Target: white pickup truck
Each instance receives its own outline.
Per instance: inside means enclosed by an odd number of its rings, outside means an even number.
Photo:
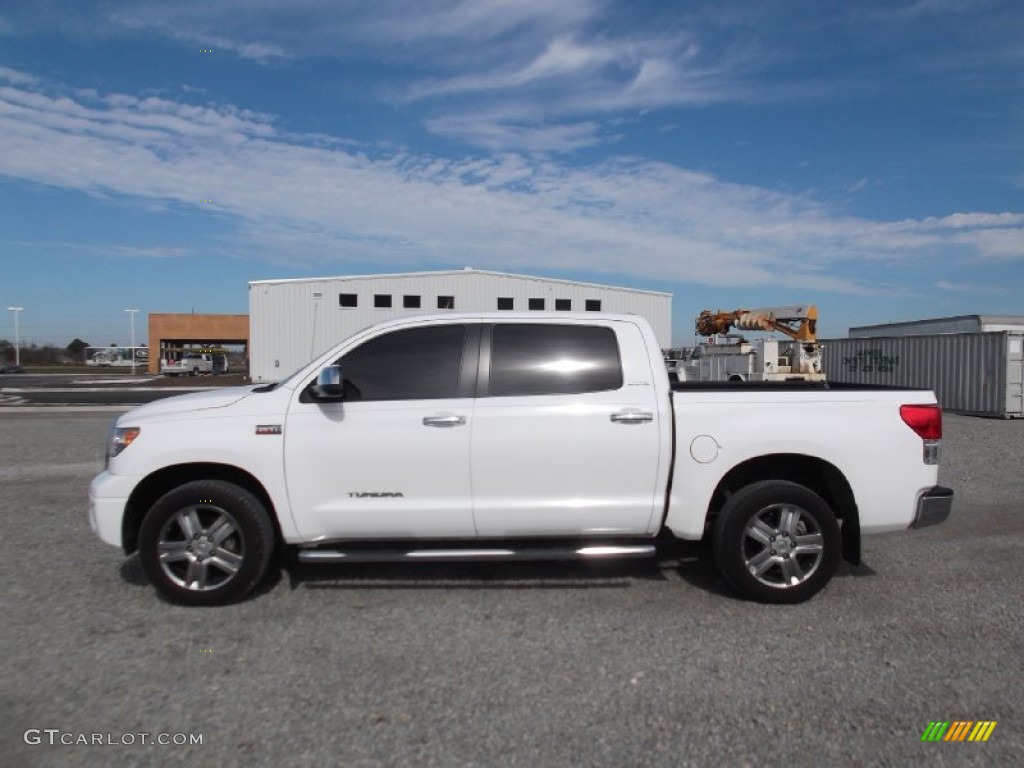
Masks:
[[[827,584],[842,557],[859,562],[860,535],[930,525],[947,519],[954,492],[936,485],[942,415],[930,391],[843,388],[814,384],[671,385],[652,328],[636,315],[447,314],[394,320],[359,332],[280,383],[190,394],[152,402],[118,417],[111,430],[106,470],[90,484],[90,523],[101,540],[140,555],[141,564],[158,591],[171,600],[198,606],[240,600],[266,576],[275,550],[286,549],[303,562],[494,560],[654,556],[661,541],[710,539],[715,562],[726,583],[748,599],[770,602],[805,601]]]
[[[214,355],[207,353],[187,353],[177,360],[162,360],[161,365],[161,374],[171,376],[187,375],[192,376],[203,373],[208,374],[214,373],[215,364]]]

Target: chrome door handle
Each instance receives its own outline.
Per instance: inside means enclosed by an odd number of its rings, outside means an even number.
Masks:
[[[653,421],[653,414],[649,412],[633,411],[624,411],[622,412],[614,413],[610,416],[610,420],[615,423],[634,424],[649,422]]]
[[[466,424],[466,417],[457,415],[448,415],[446,416],[440,416],[424,417],[422,421],[424,426],[443,427],[452,427]]]

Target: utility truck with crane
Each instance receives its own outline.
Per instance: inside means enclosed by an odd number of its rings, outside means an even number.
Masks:
[[[816,337],[817,307],[805,305],[712,313],[709,309],[701,312],[695,323],[696,333],[709,339],[696,348],[687,361],[668,361],[670,377],[678,381],[825,381],[822,365],[822,348]],[[784,334],[788,339],[760,339],[750,342],[742,336],[729,333],[734,329],[741,331],[761,331]]]

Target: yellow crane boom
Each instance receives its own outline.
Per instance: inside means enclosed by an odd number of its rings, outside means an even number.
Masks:
[[[695,326],[698,334],[707,337],[726,333],[733,328],[741,330],[778,331],[797,341],[816,342],[816,331],[817,309],[815,305],[802,306],[766,308],[749,310],[743,309],[732,312],[713,312],[704,309],[697,318]]]

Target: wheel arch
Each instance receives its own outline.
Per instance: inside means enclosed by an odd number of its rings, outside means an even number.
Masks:
[[[860,564],[860,536],[859,513],[852,489],[844,474],[833,464],[823,459],[803,454],[780,453],[752,458],[733,467],[721,480],[712,495],[707,512],[707,531],[728,497],[742,488],[759,481],[782,480],[797,483],[810,489],[823,498],[839,519],[842,537],[842,554],[844,559],[852,564]]]
[[[263,485],[249,472],[231,465],[208,462],[181,464],[165,467],[150,474],[137,484],[127,502],[122,522],[122,546],[126,555],[137,551],[139,533],[143,519],[155,502],[169,491],[185,483],[200,480],[219,480],[232,483],[249,491],[263,504],[272,522],[276,541],[280,543],[283,539],[273,502]]]

